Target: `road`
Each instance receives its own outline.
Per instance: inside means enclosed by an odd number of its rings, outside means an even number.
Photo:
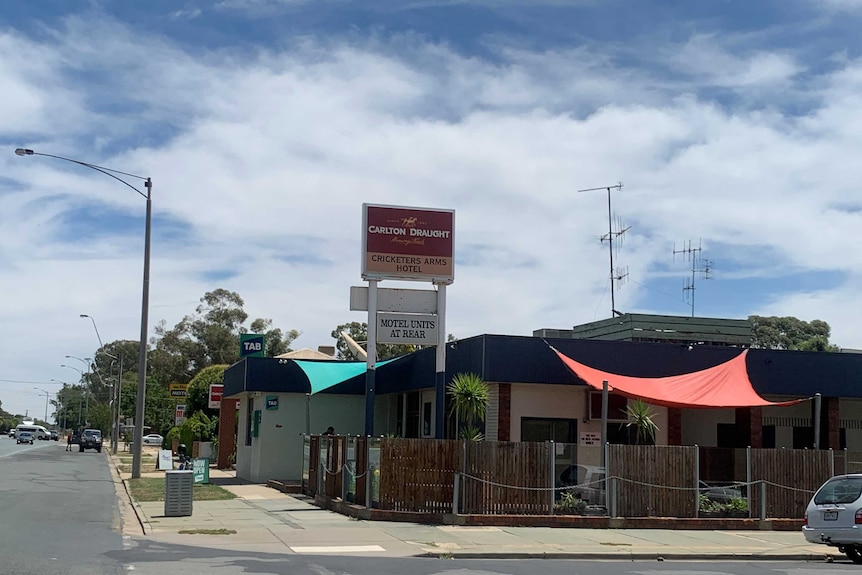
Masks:
[[[33,445],[16,445],[13,439],[0,438],[0,575],[93,575],[131,573],[143,575],[204,574],[234,575],[247,574],[325,575],[553,575],[808,575],[855,572],[859,568],[845,561],[830,564],[823,562],[710,562],[708,558],[698,562],[519,560],[360,557],[339,555],[308,555],[260,553],[250,549],[236,551],[160,543],[138,534],[123,537],[117,487],[112,477],[105,454],[66,452],[64,442],[38,442]],[[133,533],[134,524],[126,524],[127,533]]]
[[[46,441],[17,445],[12,438],[0,437],[0,575],[106,574],[125,573],[124,568],[116,559],[105,554],[123,550],[116,490],[104,455],[93,452],[65,452],[65,442]]]

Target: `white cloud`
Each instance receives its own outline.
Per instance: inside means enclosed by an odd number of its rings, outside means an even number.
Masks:
[[[221,286],[241,293],[251,317],[272,317],[278,327],[303,331],[298,346],[332,344],[329,333],[338,324],[364,317],[347,309],[349,285],[359,285],[361,203],[370,202],[456,209],[457,279],[449,291],[447,330],[462,338],[481,333],[528,334],[539,327],[563,327],[607,316],[607,252],[597,239],[608,230],[605,194],[577,194],[576,189],[625,182],[624,190],[614,195],[615,211],[633,225],[619,261],[641,283],[656,263],[669,261],[672,242],[700,236],[717,244],[762,250],[775,258],[760,265],[775,274],[791,269],[846,271],[848,280],[833,291],[800,292],[790,284],[769,303],[757,302],[737,310],[738,317],[763,311],[829,320],[839,345],[862,348],[862,324],[846,311],[847,298],[859,284],[862,257],[835,249],[860,225],[860,212],[835,210],[853,200],[862,169],[856,161],[862,138],[858,125],[860,62],[849,59],[816,89],[798,83],[793,59],[767,50],[740,56],[721,46],[719,38],[694,38],[675,62],[694,77],[689,87],[643,69],[628,69],[590,48],[541,54],[501,47],[501,61],[494,64],[412,38],[356,43],[316,40],[254,53],[223,50],[193,55],[167,40],[138,35],[116,22],[71,20],[46,43],[9,31],[3,38],[40,57],[29,69],[0,51],[0,80],[15,87],[5,105],[16,112],[2,131],[31,135],[15,143],[153,177],[154,231],[179,222],[188,229],[174,240],[154,235],[150,326],[165,318],[170,326],[192,310],[203,293]],[[95,348],[95,336],[77,314],[93,314],[105,340],[138,338],[144,201],[109,178],[45,158],[19,158],[0,154],[4,208],[0,216],[0,315],[5,329],[0,351],[7,379],[45,381],[69,376],[56,368],[64,354],[84,356]],[[704,82],[740,90],[788,85],[810,94],[817,106],[805,117],[790,117],[771,107],[728,108],[696,94]],[[82,246],[65,243],[58,217],[75,206],[103,203],[137,223]],[[643,290],[635,282],[616,294],[619,310],[635,307]],[[206,281],[212,269],[235,273],[225,281]]]

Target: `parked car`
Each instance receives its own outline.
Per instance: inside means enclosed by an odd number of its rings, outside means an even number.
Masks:
[[[26,431],[19,431],[16,436],[16,444],[26,443],[33,444],[35,437],[32,432]]]
[[[833,477],[824,483],[813,496],[806,509],[802,531],[807,542],[836,547],[854,563],[862,565],[862,532],[859,528],[862,523],[862,474],[851,474]]]
[[[732,485],[710,485],[703,481],[700,481],[700,494],[711,501],[724,504],[739,499],[744,498],[742,491],[738,488]]]
[[[153,444],[161,446],[164,440],[162,436],[158,434],[147,434],[149,435],[143,436],[142,440],[143,444]]]
[[[50,438],[55,441],[57,441],[59,440],[59,436],[58,431],[54,430],[51,430],[50,433]]]
[[[10,430],[8,434],[10,438],[14,438],[16,435],[16,428],[15,430],[14,428]]]
[[[85,429],[82,433],[79,440],[79,452],[83,452],[87,449],[94,449],[98,452],[101,452],[102,448],[102,436],[100,430],[90,429]]]
[[[577,499],[582,499],[589,505],[605,505],[605,471],[603,467],[581,464],[574,464],[567,467],[561,472],[556,487],[568,487],[567,491],[574,494]]]

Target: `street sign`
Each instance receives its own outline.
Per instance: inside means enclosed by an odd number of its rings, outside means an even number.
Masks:
[[[435,314],[437,310],[437,291],[431,290],[377,288],[377,311],[384,312],[395,312]],[[350,311],[368,311],[368,287],[362,286],[350,286]]]
[[[169,394],[171,398],[177,399],[181,399],[186,397],[187,393],[187,384],[175,383],[169,383]]]
[[[393,344],[437,345],[437,315],[425,314],[377,313],[377,342]]]
[[[208,407],[211,409],[220,409],[224,386],[223,384],[210,384],[209,388],[208,403]]]
[[[264,357],[265,347],[265,336],[262,334],[240,334],[240,358],[251,357]]]

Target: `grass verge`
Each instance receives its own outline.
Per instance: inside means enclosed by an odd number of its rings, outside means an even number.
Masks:
[[[135,479],[128,479],[127,481],[130,493],[133,499],[139,502],[149,502],[164,501],[165,489],[165,477],[142,477]],[[193,491],[193,501],[200,501],[227,500],[236,498],[235,495],[219,486],[211,484],[195,484]]]

